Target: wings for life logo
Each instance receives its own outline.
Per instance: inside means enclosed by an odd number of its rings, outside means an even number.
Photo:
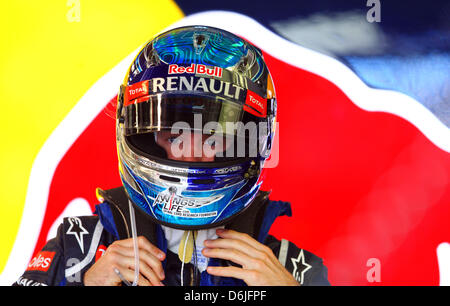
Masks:
[[[191,209],[195,209],[203,207],[211,204],[221,199],[224,195],[219,195],[211,197],[204,198],[200,198],[186,197],[180,194],[177,194],[177,187],[171,187],[159,193],[153,203],[153,207],[157,205],[161,205],[161,211],[166,214],[178,217],[193,218],[204,218],[213,217],[217,216],[217,211],[197,212],[192,212]]]

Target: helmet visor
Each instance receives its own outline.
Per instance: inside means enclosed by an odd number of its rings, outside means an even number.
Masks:
[[[185,95],[157,94],[137,99],[131,104],[124,108],[124,130],[125,136],[136,134],[166,130],[172,130],[187,129],[204,133],[204,134],[221,133],[230,135],[234,135],[238,134],[240,124],[247,125],[251,122],[259,121],[258,118],[243,110],[243,106],[238,103],[218,97],[213,97],[194,95]]]
[[[264,119],[256,117],[244,110],[242,104],[216,96],[159,94],[138,98],[131,104],[127,105],[124,109],[124,136],[137,148],[153,156],[167,158],[163,151],[175,154],[186,157],[198,157],[203,155],[232,158],[251,157],[258,157],[258,144],[263,143],[257,139],[265,139],[269,131],[264,131],[265,123]],[[199,143],[198,139],[203,147],[196,150],[194,144]],[[186,143],[193,148],[187,152]],[[208,159],[208,161],[218,161],[216,159]],[[158,144],[156,149],[154,143]],[[164,151],[159,150],[164,147]]]

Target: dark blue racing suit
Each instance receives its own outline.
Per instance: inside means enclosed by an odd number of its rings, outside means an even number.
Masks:
[[[14,284],[23,286],[38,285],[63,285],[78,286],[83,285],[83,278],[85,273],[103,253],[110,244],[117,240],[131,238],[131,231],[128,204],[128,199],[122,186],[108,191],[99,190],[100,196],[104,201],[96,206],[95,215],[89,216],[65,218],[63,222],[59,227],[57,236],[53,239],[49,240],[43,248],[30,262],[26,271]],[[286,240],[279,240],[268,234],[270,227],[277,217],[285,215],[291,216],[291,208],[289,203],[280,201],[269,201],[267,192],[259,192],[254,201],[248,208],[224,226],[231,229],[248,234],[262,243],[270,247],[279,260],[301,285],[329,285],[327,277],[327,269],[323,264],[322,259]],[[162,262],[166,277],[162,282],[166,285],[181,285],[181,262],[177,255],[168,250],[167,243],[161,226],[150,220],[144,212],[136,209],[137,236],[143,235],[153,244],[166,253],[166,259]],[[184,284],[199,286],[233,286],[246,285],[242,280],[233,278],[212,276],[205,271],[200,273],[194,264],[189,263],[184,265],[183,274]],[[208,266],[223,266],[235,264],[225,260],[212,258],[208,262]]]

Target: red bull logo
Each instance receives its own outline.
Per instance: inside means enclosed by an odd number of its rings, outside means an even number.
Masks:
[[[180,66],[176,64],[171,64],[173,65],[169,65],[168,72],[168,74],[184,74],[182,73],[193,74],[204,75],[212,77],[216,77],[221,78],[223,69],[219,67],[209,67],[205,65],[201,64],[192,64],[188,67],[182,66]]]

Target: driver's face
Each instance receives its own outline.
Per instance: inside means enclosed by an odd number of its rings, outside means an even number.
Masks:
[[[172,134],[170,131],[160,131],[156,133],[156,143],[166,151],[168,158],[172,160],[194,162],[210,162],[214,161],[216,153],[225,151],[230,144],[230,141],[226,141],[225,137],[213,135],[207,135],[195,132],[189,133]]]

